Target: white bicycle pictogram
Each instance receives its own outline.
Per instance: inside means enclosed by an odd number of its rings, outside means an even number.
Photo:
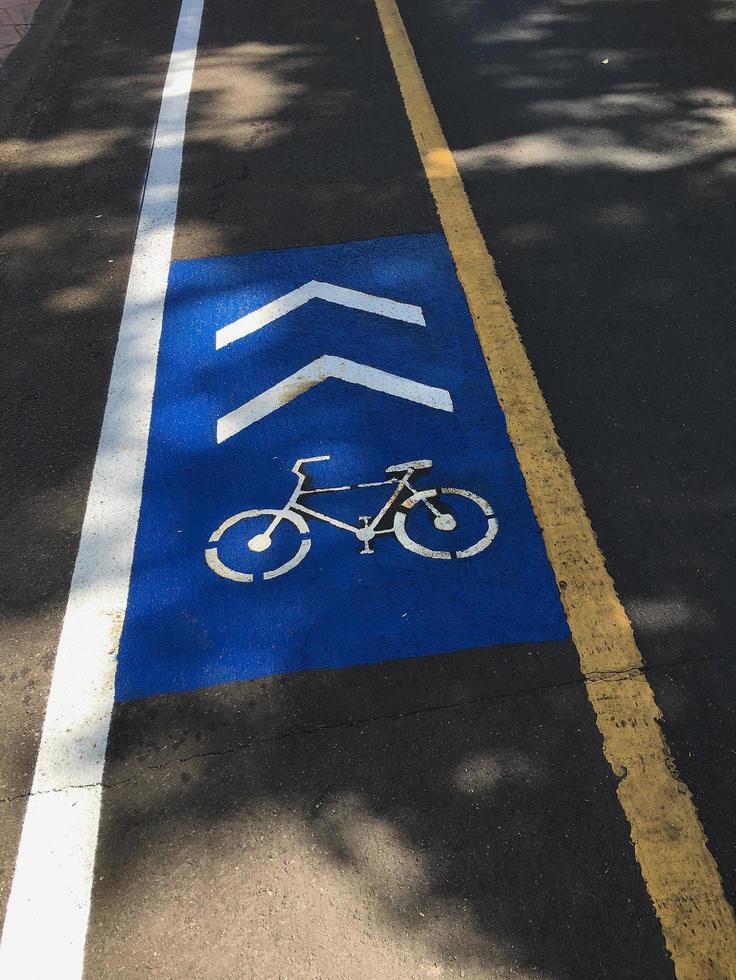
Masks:
[[[450,487],[418,489],[411,482],[413,474],[431,469],[432,460],[415,460],[386,467],[387,480],[334,487],[312,487],[309,477],[301,469],[306,464],[329,460],[329,455],[297,459],[292,469],[297,478],[297,485],[283,508],[246,510],[229,517],[211,535],[205,553],[206,562],[218,576],[238,582],[253,582],[257,575],[265,580],[271,580],[293,569],[305,558],[311,547],[307,519],[315,519],[351,533],[364,545],[360,554],[373,555],[372,541],[379,535],[393,534],[405,549],[423,557],[444,560],[468,558],[480,553],[492,543],[498,531],[498,521],[489,502],[469,491]],[[288,560],[265,572],[253,572],[235,569],[224,563],[218,552],[218,545],[225,533],[243,522],[249,522],[253,528],[263,525],[263,518],[271,518],[266,528],[247,539],[247,549],[254,554],[269,551],[280,527],[290,525],[300,534],[297,550]],[[482,512],[484,532],[478,540],[461,550],[443,550],[424,546],[407,532],[407,519],[415,506],[421,505],[429,511],[434,529],[443,532],[452,532],[458,527],[447,498],[453,497],[468,500]],[[305,505],[303,499],[321,494],[341,492],[383,486],[395,487],[376,517],[360,516],[361,526],[355,526]]]

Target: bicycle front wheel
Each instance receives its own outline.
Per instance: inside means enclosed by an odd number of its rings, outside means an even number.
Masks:
[[[303,536],[308,534],[308,527],[302,515],[268,509],[243,511],[225,520],[210,537],[205,553],[206,564],[220,577],[238,582],[251,583],[260,578],[267,581],[284,574],[297,566],[305,557],[311,546],[311,539]],[[255,553],[266,553],[273,547],[276,554],[284,549],[274,547],[276,535],[283,537],[289,528],[284,526],[284,521],[289,522],[299,534],[295,553],[276,567],[263,571],[252,569]],[[245,534],[246,545],[239,549],[242,562],[238,560],[238,567],[233,567],[234,562],[231,557],[227,565],[220,556],[223,535],[232,530]],[[275,517],[281,518],[270,537],[263,533]]]
[[[397,511],[394,520],[394,534],[404,548],[423,557],[446,560],[471,557],[485,550],[493,541],[498,531],[499,524],[490,504],[478,495],[462,489],[446,487],[417,492],[406,500]],[[421,503],[428,507],[430,501],[434,509],[442,509],[442,498],[453,495],[465,499],[481,511],[478,523],[481,536],[472,543],[459,550],[445,550],[434,547],[428,547],[411,537],[406,528],[407,520],[416,504]],[[454,519],[444,527],[440,521],[435,521],[435,527],[453,533],[457,527]]]

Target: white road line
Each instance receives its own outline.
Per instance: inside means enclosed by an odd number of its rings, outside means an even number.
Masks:
[[[158,350],[175,223],[186,118],[204,0],[183,0],[164,88],[144,194],[109,392],[75,568],[55,664],[33,783],[24,822],[0,948],[0,976],[5,978],[72,980],[82,975],[99,823],[103,767],[113,701],[116,654],[125,611],[140,504]]]
[[[415,305],[400,302],[338,285],[312,280],[218,330],[216,334],[216,349],[220,349],[227,345],[253,333],[314,299],[319,299],[339,305],[414,324],[424,326],[425,321],[422,309]]]
[[[217,442],[221,443],[249,426],[282,407],[311,388],[331,378],[366,387],[376,391],[418,403],[434,409],[453,412],[453,403],[449,391],[386,372],[371,366],[331,355],[323,355],[231,412],[220,418],[217,423]]]

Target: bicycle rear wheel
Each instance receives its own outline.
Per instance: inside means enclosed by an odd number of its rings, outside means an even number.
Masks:
[[[404,548],[423,557],[446,560],[471,557],[485,550],[492,542],[498,532],[499,524],[490,504],[479,496],[463,489],[445,487],[417,492],[407,499],[397,511],[394,520],[394,534]],[[417,503],[426,503],[430,500],[439,503],[441,497],[455,495],[466,499],[476,505],[483,513],[485,531],[480,538],[470,545],[460,550],[444,550],[425,546],[411,537],[406,528],[407,518]],[[439,522],[435,522],[435,527],[450,532],[455,530],[454,521],[443,528]]]

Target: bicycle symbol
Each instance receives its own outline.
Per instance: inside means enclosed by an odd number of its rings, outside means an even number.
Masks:
[[[253,529],[264,524],[264,518],[271,518],[265,529],[247,539],[247,549],[254,554],[269,551],[280,527],[291,525],[301,536],[295,554],[277,567],[261,573],[264,580],[271,580],[293,569],[306,557],[312,545],[306,518],[319,520],[351,533],[364,545],[360,554],[373,554],[372,540],[379,535],[393,534],[406,550],[427,558],[440,559],[469,558],[485,550],[492,542],[498,531],[498,521],[489,503],[470,491],[448,487],[419,490],[410,482],[414,474],[431,468],[432,460],[415,460],[386,467],[387,480],[336,487],[312,487],[309,477],[301,470],[305,464],[329,460],[329,455],[297,459],[292,469],[297,478],[297,486],[282,509],[256,509],[240,512],[226,519],[211,535],[205,553],[206,563],[218,576],[238,582],[253,582],[257,573],[235,569],[225,564],[218,553],[218,544],[225,533],[245,521]],[[465,499],[481,510],[486,530],[478,540],[461,550],[440,550],[425,546],[412,538],[406,529],[407,519],[416,505],[426,508],[435,529],[442,532],[455,531],[458,522],[453,514],[453,496],[457,505]],[[396,485],[376,517],[360,516],[361,526],[354,526],[305,505],[303,499],[321,494]]]

